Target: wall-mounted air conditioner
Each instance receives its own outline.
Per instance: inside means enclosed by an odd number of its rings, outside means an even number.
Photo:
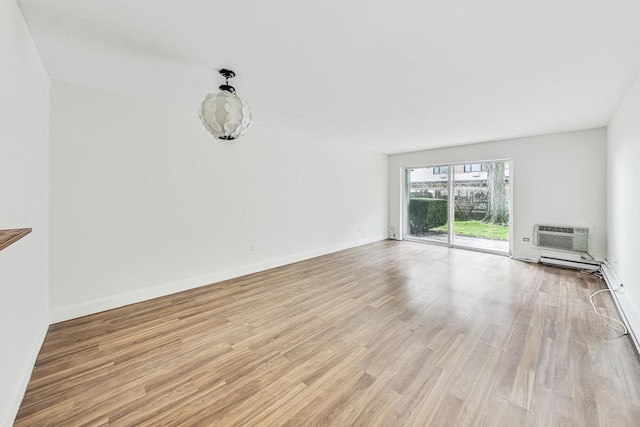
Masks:
[[[535,225],[535,237],[536,245],[541,248],[548,248],[551,250],[541,250],[540,255],[539,262],[547,264],[583,270],[594,271],[598,270],[600,266],[588,253],[588,229],[583,227],[566,227],[543,225]]]
[[[583,227],[566,227],[543,225],[535,225],[535,237],[536,245],[540,247],[581,252],[588,252],[588,229]]]

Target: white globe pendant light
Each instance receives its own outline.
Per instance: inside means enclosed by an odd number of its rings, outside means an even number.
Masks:
[[[251,124],[252,116],[251,111],[247,103],[235,94],[235,87],[228,85],[228,79],[236,76],[232,70],[222,69],[218,71],[225,79],[225,84],[219,86],[220,91],[216,94],[207,94],[199,109],[199,116],[205,128],[215,137],[222,140],[234,140],[244,135]]]

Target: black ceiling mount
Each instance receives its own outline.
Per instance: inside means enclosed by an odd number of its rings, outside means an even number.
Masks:
[[[225,69],[220,69],[219,72],[225,79],[227,79],[235,77],[235,72],[231,70]]]
[[[235,93],[235,89],[234,87],[229,85],[228,83],[228,79],[231,78],[235,77],[235,72],[231,70],[227,69],[220,69],[219,72],[225,79],[225,83],[224,85],[220,85],[219,88],[222,91],[226,91],[231,93]]]

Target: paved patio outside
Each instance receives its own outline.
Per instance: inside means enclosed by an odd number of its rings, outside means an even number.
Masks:
[[[486,239],[482,238],[454,235],[453,244],[463,246],[507,253],[509,252],[509,241]],[[427,242],[432,241],[447,243],[447,234],[431,234],[433,235],[419,236],[408,236],[415,239]]]

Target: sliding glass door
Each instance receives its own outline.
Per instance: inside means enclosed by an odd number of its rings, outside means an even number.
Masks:
[[[463,164],[445,165],[408,169],[406,175],[407,188],[406,227],[406,238],[415,240],[445,244],[450,246],[470,248],[486,251],[502,253],[509,253],[510,183],[510,161],[490,161]]]
[[[509,199],[508,194],[509,184],[508,177],[509,169],[508,162],[502,161],[491,162],[473,163],[453,166],[454,170],[452,186],[453,186],[454,219],[451,243],[455,245],[493,251],[509,252]]]
[[[449,212],[448,196],[449,190],[448,176],[450,171],[448,165],[423,168],[407,169],[408,192],[409,192],[406,223],[407,237],[412,238],[448,244],[449,239],[449,231],[447,227]]]

